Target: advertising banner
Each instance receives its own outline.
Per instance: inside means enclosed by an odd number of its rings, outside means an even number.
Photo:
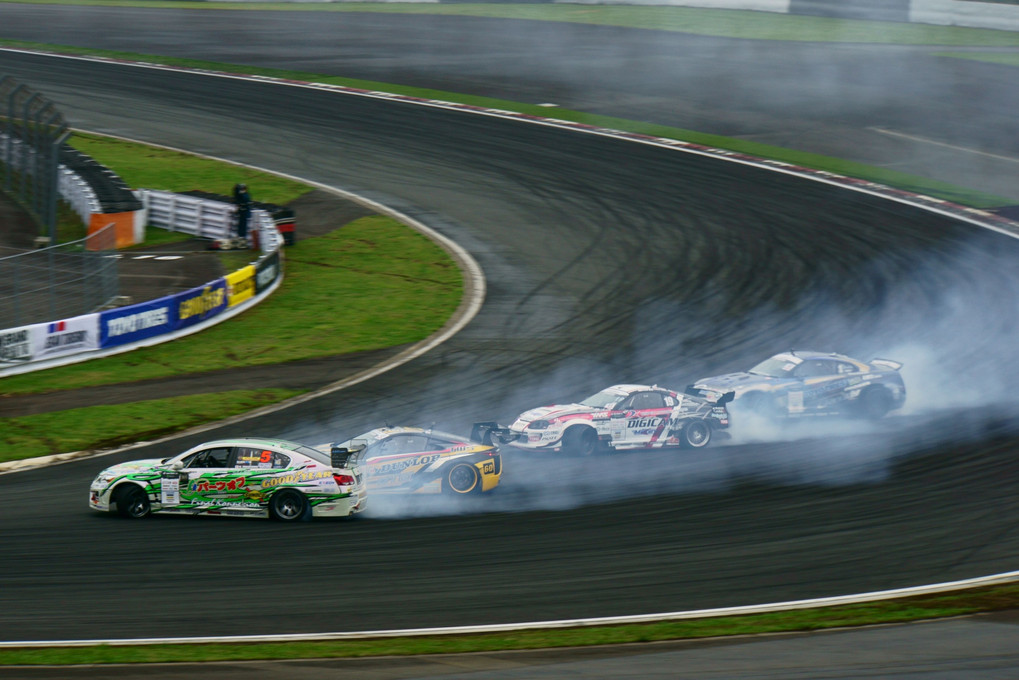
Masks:
[[[37,361],[99,349],[99,314],[88,314],[54,322],[31,325],[32,360]]]
[[[256,292],[260,294],[272,285],[279,276],[281,272],[280,265],[280,251],[278,250],[266,258],[256,265],[256,271],[255,275],[256,283]]]
[[[158,299],[105,311],[100,313],[99,329],[100,345],[104,348],[134,342],[172,331],[176,328],[176,308],[173,295]]]
[[[174,295],[174,303],[177,319],[177,329],[185,328],[217,315],[227,307],[227,296],[226,281],[223,277],[202,286]]]
[[[255,268],[252,264],[225,276],[227,286],[228,306],[232,307],[251,298],[255,295]]]
[[[33,357],[30,326],[0,330],[0,367],[22,364],[31,361]]]

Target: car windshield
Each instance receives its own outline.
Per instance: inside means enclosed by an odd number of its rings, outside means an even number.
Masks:
[[[581,401],[580,404],[594,408],[605,409],[610,408],[621,399],[623,395],[611,390],[604,390]]]
[[[788,359],[788,357],[772,357],[754,366],[749,372],[754,375],[758,375],[779,378],[785,378],[790,376],[792,370],[796,367],[797,363]]]

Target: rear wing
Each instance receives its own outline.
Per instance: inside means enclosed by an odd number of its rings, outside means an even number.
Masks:
[[[871,360],[870,365],[877,366],[897,371],[901,369],[903,365],[902,363],[886,359],[876,358]]]
[[[354,440],[349,447],[340,447],[335,444],[330,446],[330,450],[331,466],[335,468],[346,468],[352,464],[360,463],[360,454],[366,449],[366,443],[358,440]]]
[[[509,427],[501,426],[494,421],[474,422],[472,429],[470,439],[475,442],[491,446],[496,446],[517,440],[517,436]]]
[[[735,396],[735,391],[729,391],[722,393],[716,390],[703,389],[695,387],[692,383],[686,387],[684,394],[690,396],[705,400],[718,406],[723,406],[734,400]]]

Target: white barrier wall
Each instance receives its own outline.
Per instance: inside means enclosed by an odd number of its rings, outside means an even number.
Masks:
[[[147,223],[155,227],[189,234],[200,238],[219,239],[231,239],[236,216],[236,207],[230,203],[150,189],[142,189],[134,193],[144,202]],[[272,252],[282,246],[282,239],[271,215],[265,210],[253,209],[249,220],[250,232],[256,232],[259,249],[264,253]]]
[[[910,22],[1015,31],[1019,30],[1019,5],[965,0],[912,0],[910,4]]]

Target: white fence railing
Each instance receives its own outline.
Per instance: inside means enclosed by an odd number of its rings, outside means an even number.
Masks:
[[[155,227],[188,234],[201,238],[216,239],[227,239],[233,237],[236,218],[236,206],[230,203],[150,189],[142,189],[137,192],[147,211],[147,223]],[[282,238],[270,213],[261,209],[252,209],[249,223],[249,232],[257,233],[258,246],[263,253],[272,252],[282,246]]]

